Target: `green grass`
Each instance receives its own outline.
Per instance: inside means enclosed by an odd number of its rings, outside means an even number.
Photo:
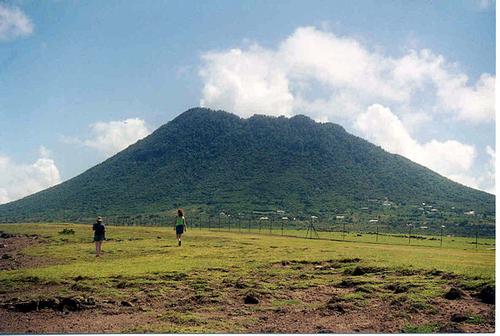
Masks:
[[[136,299],[154,315],[151,323],[120,331],[125,332],[203,333],[218,332],[243,332],[255,329],[260,322],[256,315],[285,310],[302,311],[324,309],[329,299],[327,294],[315,300],[308,299],[322,288],[332,291],[347,306],[368,307],[375,301],[398,302],[407,308],[400,313],[406,316],[415,312],[434,315],[436,311],[432,299],[442,296],[450,284],[450,280],[464,288],[475,291],[486,283],[494,284],[495,268],[495,255],[493,250],[414,246],[392,244],[304,239],[296,237],[190,229],[183,237],[182,247],[177,246],[173,228],[107,226],[107,241],[103,243],[104,256],[95,258],[91,226],[72,224],[7,224],[0,227],[5,232],[21,234],[38,234],[41,242],[19,251],[25,255],[37,257],[46,263],[42,266],[0,271],[0,294],[23,300],[51,296],[89,296],[115,301]],[[433,332],[439,327],[433,324],[406,325],[405,332]],[[261,300],[258,305],[242,305],[243,298],[252,291]],[[481,324],[488,316],[470,316],[470,324]],[[160,302],[161,307],[152,308],[148,306],[149,299]],[[73,230],[75,234],[60,234],[64,229]],[[353,272],[359,265],[366,273]],[[395,288],[405,290],[397,293]]]
[[[371,243],[405,245],[435,247],[468,249],[476,249],[475,237],[448,236],[444,233],[441,247],[441,237],[432,235],[424,235],[416,233],[411,234],[412,238],[408,240],[408,233],[382,233],[378,234],[361,232],[355,231],[343,233],[339,231],[332,232],[318,231],[318,237],[321,239],[326,239],[342,241]],[[266,235],[282,235],[281,229],[277,227],[270,231],[268,227],[264,227],[260,230],[254,227],[250,229],[243,227],[239,231],[239,228],[233,226],[230,231],[228,227],[223,227],[220,231],[230,232],[252,233]],[[495,238],[478,238],[477,249],[495,249]],[[299,237],[304,238],[309,237],[305,229],[300,230],[284,229],[282,234],[285,236]],[[213,227],[211,231],[219,231],[217,227]]]
[[[210,271],[216,275],[218,269],[227,270],[234,274],[246,274],[256,268],[287,260],[297,260],[316,261],[345,258],[359,258],[366,264],[383,267],[407,269],[430,270],[435,269],[490,281],[494,280],[495,255],[493,250],[484,250],[397,245],[302,239],[298,238],[230,232],[216,232],[194,229],[190,230],[184,235],[183,246],[177,248],[173,228],[141,227],[107,227],[107,240],[103,245],[104,258],[95,258],[91,226],[71,224],[7,224],[0,227],[6,232],[25,234],[39,234],[50,242],[25,249],[24,254],[51,259],[54,264],[36,268],[5,271],[0,272],[0,280],[4,281],[17,278],[38,277],[44,281],[51,280],[58,281],[79,276],[92,278],[123,277],[132,277],[150,274],[170,274],[174,272],[191,272],[197,270]],[[65,228],[74,230],[76,234],[62,235],[57,233]]]
[[[404,333],[434,333],[438,331],[440,326],[441,325],[434,323],[430,323],[432,324],[414,325],[407,325],[403,330]]]

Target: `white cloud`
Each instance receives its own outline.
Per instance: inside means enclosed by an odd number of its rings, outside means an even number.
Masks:
[[[444,57],[426,49],[410,51],[398,58],[393,58],[371,50],[354,39],[343,37],[311,27],[300,27],[275,49],[267,49],[254,44],[247,48],[208,52],[202,56],[204,63],[199,73],[204,82],[201,105],[231,111],[245,117],[258,113],[273,115],[288,115],[311,112],[314,116],[321,109],[320,119],[338,120],[339,116],[353,120],[371,104],[379,103],[398,111],[402,108],[420,111],[423,105],[436,113],[443,113],[457,120],[477,122],[487,122],[494,119],[494,89],[495,77],[485,73],[472,85],[467,76],[459,71],[456,65],[448,62]]]
[[[30,35],[33,31],[34,27],[31,21],[19,8],[15,7],[9,7],[1,3],[0,4],[0,41],[8,41],[16,39],[16,38]]]
[[[203,89],[203,98],[200,102],[201,106],[212,106],[233,111],[243,116],[247,117],[257,113],[275,115],[290,115],[292,111],[293,95],[289,92],[288,81],[273,54],[255,46],[244,52],[239,49],[234,49],[221,53],[207,53],[202,57],[208,66],[200,70],[200,75],[205,81]]]
[[[0,154],[0,204],[16,200],[55,185],[61,182],[59,171],[53,159],[50,158],[50,153],[45,147],[41,146],[39,151],[41,156],[32,164],[23,164],[17,163],[7,156]]]
[[[440,107],[446,110],[455,112],[460,120],[476,122],[493,121],[495,118],[495,77],[488,74],[482,74],[473,87],[466,86],[467,79],[467,75],[451,76],[443,72],[441,73],[437,72],[434,75],[438,84],[437,94],[440,101]]]
[[[476,188],[478,188],[478,181],[473,177],[468,175],[470,169],[474,161],[476,153],[474,146],[464,144],[454,140],[441,141],[433,140],[422,144],[413,139],[401,121],[390,109],[380,105],[376,104],[369,107],[366,112],[359,115],[355,122],[355,126],[363,135],[389,152],[402,155],[447,177],[460,183]]]
[[[90,138],[82,140],[77,138],[63,136],[62,141],[69,144],[78,144],[95,149],[107,156],[111,156],[124,149],[139,140],[145,137],[151,133],[144,120],[137,118],[130,118],[122,121],[98,122],[90,125]]]
[[[496,172],[496,152],[491,146],[486,146],[485,150],[489,158],[486,169],[486,173],[480,178],[480,182],[482,189],[491,193],[496,194],[496,178],[495,180]]]
[[[459,70],[459,66],[428,49],[408,50],[398,57],[388,56],[378,49],[370,48],[353,38],[343,37],[311,27],[300,27],[274,48],[264,48],[256,44],[239,48],[207,52],[202,56],[203,62],[199,73],[204,83],[200,102],[202,106],[230,111],[246,118],[256,113],[288,116],[300,113],[305,114],[317,121],[327,121],[340,122],[347,126],[356,126],[361,136],[365,136],[392,152],[401,154],[454,180],[473,187],[487,190],[485,176],[474,177],[476,151],[474,146],[453,140],[435,140],[420,142],[409,133],[425,126],[427,134],[438,134],[443,126],[457,125],[467,128],[471,123],[485,125],[495,120],[495,75],[484,73],[475,81],[471,81],[467,75]]]

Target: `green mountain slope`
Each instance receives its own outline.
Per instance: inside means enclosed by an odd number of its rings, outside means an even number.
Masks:
[[[221,211],[244,212],[282,209],[290,213],[326,215],[358,209],[372,199],[387,199],[401,207],[418,205],[425,201],[439,207],[454,208],[459,213],[472,209],[487,216],[494,216],[494,196],[453,182],[401,156],[391,154],[364,140],[348,133],[340,126],[332,123],[316,123],[303,115],[289,118],[258,116],[242,119],[230,113],[200,108],[195,108],[185,112],[147,137],[80,175],[61,184],[14,202],[0,206],[0,220],[9,221],[59,219],[72,219],[102,215],[116,215],[165,212],[180,207],[212,213]]]

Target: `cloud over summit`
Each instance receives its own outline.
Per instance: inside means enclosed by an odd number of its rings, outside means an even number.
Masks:
[[[428,49],[408,50],[397,58],[372,49],[353,38],[341,36],[312,27],[299,27],[274,48],[265,48],[255,44],[242,48],[206,52],[202,57],[203,62],[199,74],[203,81],[201,105],[216,109],[224,109],[246,117],[259,113],[290,116],[296,114],[305,114],[318,121],[331,121],[341,123],[392,152],[398,153],[437,171],[450,178],[474,187],[482,187],[470,173],[478,153],[474,146],[452,139],[432,139],[418,142],[411,134],[413,128],[422,125],[434,126],[434,119],[466,127],[470,125],[485,125],[495,120],[495,75],[484,73],[476,80],[471,80],[457,65]],[[364,126],[368,119],[375,123],[378,119],[382,124],[377,132]]]

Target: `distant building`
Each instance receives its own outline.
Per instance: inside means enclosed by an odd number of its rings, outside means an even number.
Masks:
[[[474,216],[475,215],[475,211],[473,210],[465,212],[464,211],[464,215]]]
[[[343,215],[338,215],[337,214],[336,219],[343,219],[346,217]]]
[[[369,223],[377,223],[378,221],[378,219],[373,219],[369,220]]]

